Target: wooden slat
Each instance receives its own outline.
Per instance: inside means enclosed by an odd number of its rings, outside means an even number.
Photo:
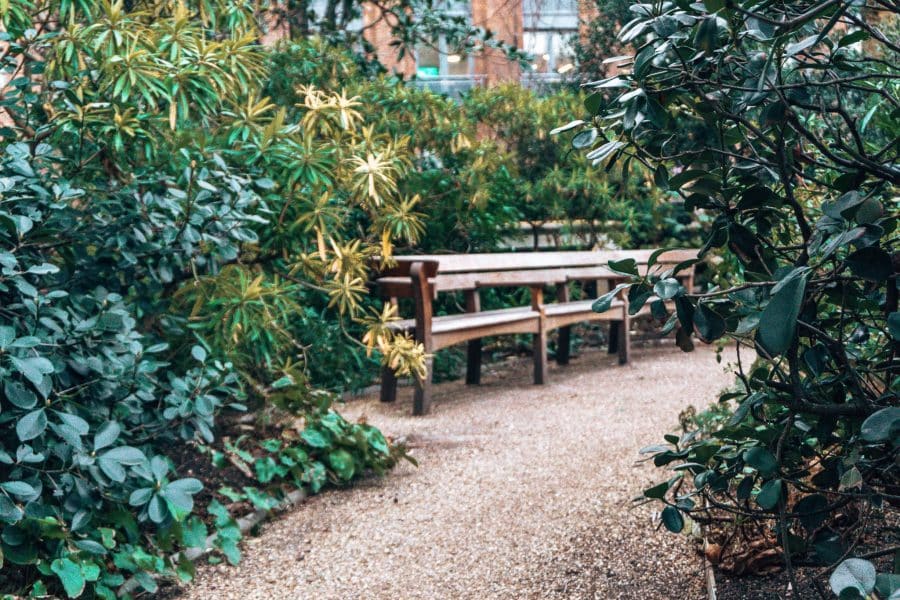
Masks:
[[[433,335],[433,346],[435,350],[457,344],[468,340],[498,335],[505,335],[519,333],[539,333],[540,323],[540,318],[537,312],[525,319],[521,319],[504,322],[495,322],[487,321],[466,329],[457,329]]]
[[[477,289],[487,287],[554,285],[570,281],[603,280],[617,277],[607,266],[608,261],[626,258],[633,258],[640,263],[648,260],[652,250],[633,250],[627,251],[565,252],[541,253],[496,253],[461,255],[447,255],[397,256],[398,263],[407,263],[422,258],[438,264],[438,273],[428,281],[434,286],[434,293]],[[390,271],[390,275],[377,278],[379,293],[384,296],[412,297],[412,289],[408,278],[396,275],[404,269],[399,266]],[[664,253],[654,271],[665,268],[696,256],[696,250],[677,250]],[[543,266],[553,265],[554,269]]]
[[[427,255],[418,255],[396,256],[398,263],[420,260],[439,262],[439,273],[444,274],[555,268],[568,268],[590,266],[606,266],[609,261],[632,258],[640,264],[646,263],[655,249],[638,249],[632,250],[565,251],[559,252],[527,252]],[[668,251],[659,257],[658,262],[674,264],[697,256],[698,250],[694,249]]]
[[[609,310],[603,313],[594,312],[591,308],[594,300],[584,300],[565,303],[549,304],[544,306],[546,324],[549,329],[556,329],[580,322],[601,322],[620,321],[624,319],[625,311],[625,304],[621,301],[614,301]]]
[[[487,311],[479,313],[470,313],[445,317],[435,317],[431,328],[434,333],[446,333],[481,327],[485,325],[496,325],[521,321],[534,320],[539,317],[539,313],[526,306],[527,310],[522,310],[518,308],[510,309],[502,309],[498,311]]]
[[[489,322],[494,320],[505,322],[526,319],[534,312],[530,306],[523,306],[485,311],[481,311],[477,313],[462,313],[450,315],[433,316],[433,329],[437,329],[440,322],[442,331],[448,331],[460,329],[465,327],[466,322],[471,323],[473,319]],[[389,322],[389,328],[399,331],[403,330],[412,331],[416,327],[414,318]],[[464,321],[460,325],[459,321]]]
[[[556,285],[571,281],[583,281],[621,277],[604,266],[594,266],[590,267],[503,271],[446,274],[438,273],[431,281],[437,292],[461,291],[489,287],[544,285]],[[408,278],[396,277],[383,277],[376,280],[379,287],[379,293],[384,296],[410,297],[413,292]]]
[[[395,257],[398,262],[403,261],[425,260],[436,261],[440,264],[439,272],[446,274],[475,272],[480,271],[498,271],[522,269],[534,269],[570,266],[589,266],[608,262],[609,258],[605,258],[597,252],[591,251],[574,251],[570,252],[548,252],[496,253],[399,256]]]
[[[581,300],[562,303],[546,304],[544,307],[545,314],[548,316],[559,316],[573,313],[584,312],[591,312],[594,300]],[[611,303],[609,311],[614,312],[624,307],[625,303],[620,300],[616,300]]]

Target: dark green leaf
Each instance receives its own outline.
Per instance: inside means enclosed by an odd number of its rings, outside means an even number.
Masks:
[[[661,499],[665,497],[665,495],[669,488],[669,482],[664,482],[659,484],[648,489],[644,490],[643,495],[648,498]]]
[[[754,478],[751,476],[745,476],[738,485],[736,491],[736,497],[740,500],[745,500],[750,499],[754,484]]]
[[[682,287],[676,278],[667,278],[659,281],[654,285],[654,293],[662,299],[667,300],[672,298],[682,291]]]
[[[694,346],[692,341],[690,332],[685,327],[679,327],[676,331],[676,343],[681,350],[685,352],[690,352],[694,350]]]
[[[763,484],[756,498],[757,505],[766,510],[771,510],[775,508],[780,500],[782,495],[782,483],[781,479],[772,479]]]
[[[107,550],[101,543],[88,539],[76,540],[73,544],[79,549],[98,556],[108,554]]]
[[[900,341],[900,312],[893,312],[888,315],[887,321],[889,332],[892,338],[897,341]]]
[[[631,258],[609,262],[609,268],[616,273],[637,277],[639,275],[636,260]]]
[[[747,450],[744,454],[744,460],[747,465],[759,471],[762,475],[767,477],[775,474],[778,469],[778,463],[774,454],[767,449],[762,447],[754,447]]]
[[[592,312],[603,313],[609,310],[612,304],[617,298],[622,290],[629,288],[631,284],[619,284],[612,290],[603,295],[592,304]]]
[[[628,292],[628,311],[629,315],[635,315],[641,310],[647,301],[652,295],[652,289],[641,283],[630,288]]]
[[[880,410],[869,416],[863,423],[861,427],[861,436],[865,441],[878,443],[893,440],[897,440],[900,433],[900,407],[889,407]]]
[[[693,315],[693,320],[694,330],[700,340],[706,343],[710,343],[721,337],[725,334],[726,326],[724,319],[720,316],[706,304],[699,304]]]
[[[661,513],[661,519],[666,528],[673,533],[680,533],[684,527],[684,520],[679,510],[672,506],[666,506]]]
[[[893,273],[893,266],[891,257],[887,252],[880,248],[871,245],[870,247],[862,248],[851,254],[845,261],[853,274],[864,279],[875,282],[880,282],[889,278]]]
[[[842,37],[838,43],[838,46],[842,48],[856,43],[864,40],[869,37],[869,33],[863,29],[858,30],[850,33]]]
[[[694,43],[695,47],[710,55],[717,46],[718,30],[718,25],[715,17],[707,17],[701,21],[694,38]]]
[[[793,340],[796,328],[796,324],[804,298],[806,279],[804,274],[791,275],[787,276],[780,287],[772,296],[762,313],[758,330],[757,340],[761,347],[771,356],[776,356],[785,352]]]
[[[817,493],[806,496],[796,503],[792,512],[799,514],[798,518],[801,524],[807,531],[811,532],[815,530],[824,522],[827,517],[828,502],[826,497]]]
[[[891,600],[896,600],[900,591],[900,574],[894,573],[879,573],[876,577],[875,591],[878,593],[880,598]]]
[[[668,316],[665,303],[663,300],[657,299],[651,302],[651,314],[655,320],[661,321],[665,320]]]
[[[669,180],[667,171],[664,165],[660,164],[654,172],[654,183],[660,190],[665,191],[669,190]]]
[[[42,408],[26,414],[16,422],[16,432],[20,441],[27,441],[35,438],[39,436],[46,430],[47,424],[47,417],[44,409]]]

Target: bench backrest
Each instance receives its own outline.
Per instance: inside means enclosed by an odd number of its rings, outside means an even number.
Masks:
[[[395,266],[382,272],[377,280],[384,296],[407,296],[411,265],[421,261],[425,267],[434,292],[464,291],[487,287],[557,285],[572,281],[586,281],[619,277],[607,267],[610,261],[634,259],[642,272],[646,270],[649,259],[655,249],[613,250],[589,251],[461,254],[397,256]],[[667,269],[677,264],[697,257],[698,251],[694,249],[666,251],[658,257],[654,269]],[[685,277],[692,279],[690,271]]]

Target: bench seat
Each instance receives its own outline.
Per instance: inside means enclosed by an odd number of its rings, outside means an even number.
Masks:
[[[465,341],[495,335],[502,335],[520,333],[538,334],[541,314],[530,307],[516,307],[510,308],[472,313],[438,316],[432,318],[433,351]],[[393,322],[389,325],[392,330],[414,333],[416,324],[414,318]]]

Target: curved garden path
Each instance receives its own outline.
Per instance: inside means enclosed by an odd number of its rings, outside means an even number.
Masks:
[[[326,492],[267,524],[260,535],[246,541],[240,567],[202,565],[195,583],[184,590],[182,599],[255,599],[582,598],[688,599],[705,597],[701,562],[685,537],[655,530],[652,505],[631,509],[630,500],[646,485],[664,477],[649,464],[636,465],[637,449],[656,442],[677,424],[678,413],[690,403],[704,408],[730,380],[707,347],[688,355],[670,346],[635,350],[633,364],[622,368],[608,355],[589,351],[564,368],[552,367],[548,386],[530,386],[530,361],[516,360],[487,369],[481,387],[467,387],[457,382],[436,386],[434,412],[426,417],[409,417],[411,390],[402,388],[396,405],[380,404],[375,396],[352,401],[342,411],[350,417],[365,416],[391,436],[407,436],[420,468],[405,463],[385,478],[364,481],[347,490]]]

